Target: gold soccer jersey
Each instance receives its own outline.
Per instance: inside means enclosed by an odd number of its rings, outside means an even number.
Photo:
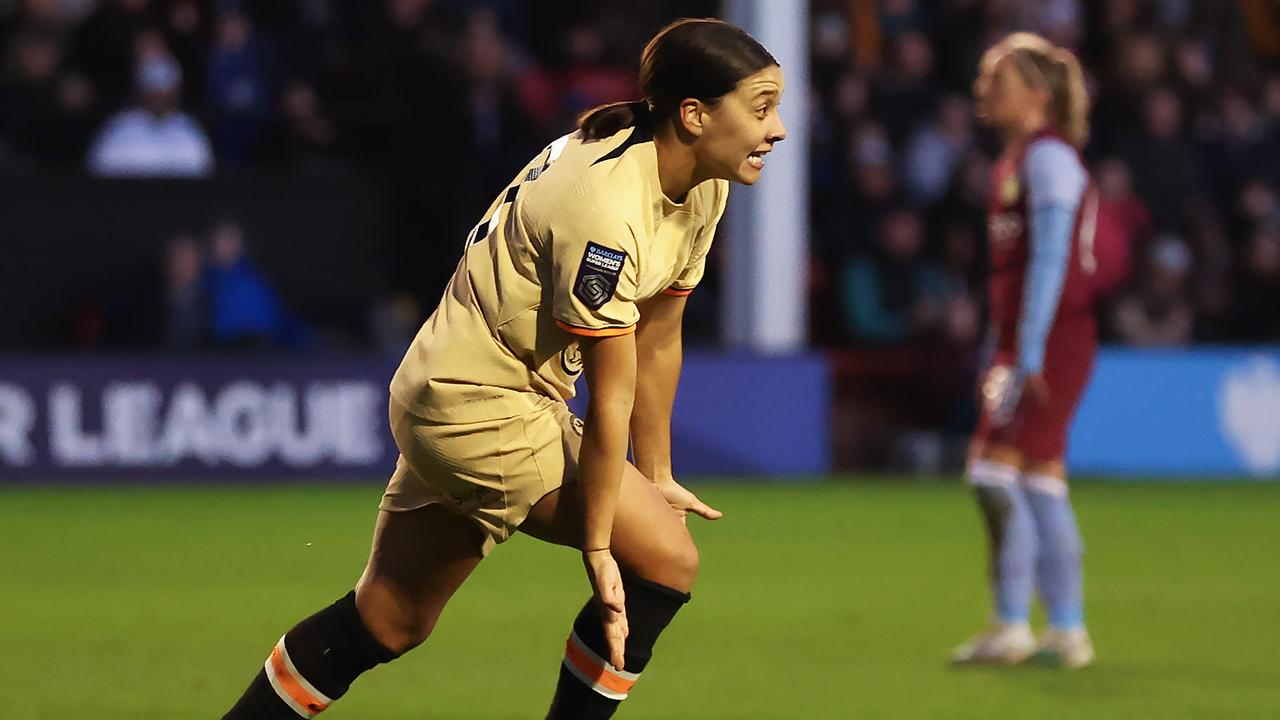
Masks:
[[[438,423],[466,423],[513,417],[538,407],[539,396],[567,401],[583,368],[577,338],[632,333],[639,318],[638,304],[661,293],[687,294],[701,279],[714,232],[727,202],[728,181],[707,181],[693,188],[681,204],[665,197],[659,181],[655,144],[641,128],[627,128],[606,139],[584,143],[578,132],[558,139],[523,168],[468,237],[465,252],[437,308],[418,333],[391,383],[391,396],[412,413]]]

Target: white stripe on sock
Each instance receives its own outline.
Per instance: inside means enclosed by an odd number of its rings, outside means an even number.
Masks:
[[[999,487],[1012,487],[1017,483],[1018,473],[1016,469],[1009,465],[988,460],[979,459],[969,462],[966,475],[969,483],[976,486]]]
[[[1031,474],[1023,476],[1022,481],[1028,491],[1052,497],[1066,497],[1068,493],[1068,486],[1064,479],[1048,475]]]

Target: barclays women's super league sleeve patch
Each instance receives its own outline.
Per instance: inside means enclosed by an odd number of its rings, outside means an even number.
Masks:
[[[573,294],[590,309],[597,310],[603,306],[614,296],[622,269],[628,253],[588,242],[574,283]]]

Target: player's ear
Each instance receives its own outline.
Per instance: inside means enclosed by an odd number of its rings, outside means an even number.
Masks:
[[[688,98],[681,102],[678,109],[678,116],[682,127],[693,136],[700,136],[703,132],[706,118],[703,105],[698,99]]]

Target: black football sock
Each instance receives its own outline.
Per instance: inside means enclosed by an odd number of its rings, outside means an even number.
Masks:
[[[222,720],[294,720],[313,717],[346,692],[357,676],[377,665],[394,659],[396,655],[381,645],[371,634],[359,616],[353,591],[328,607],[301,621],[277,643],[265,665],[233,708],[224,716]]]
[[[569,638],[548,720],[601,720],[612,717],[621,701],[625,698],[650,659],[657,639],[678,611],[690,598],[689,594],[631,575],[623,575],[629,633],[624,650],[624,670],[617,670],[608,661],[609,652],[600,615],[593,600],[588,601],[576,618]]]

